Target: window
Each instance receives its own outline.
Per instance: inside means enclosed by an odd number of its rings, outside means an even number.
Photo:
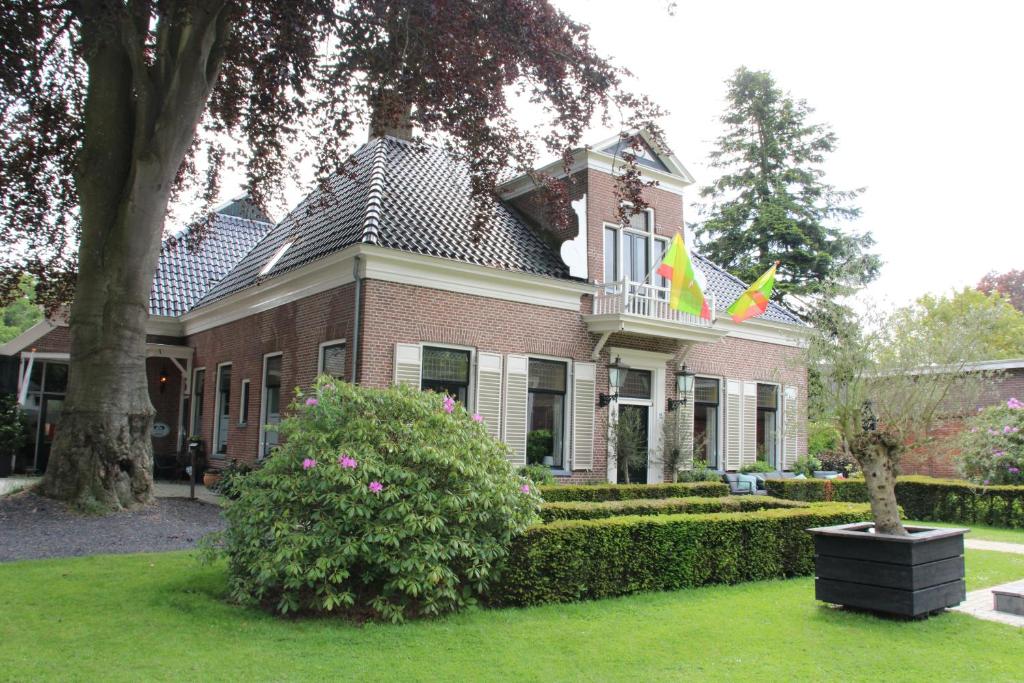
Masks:
[[[326,374],[336,379],[345,379],[346,345],[344,340],[327,342],[320,345],[320,356],[318,362],[318,374]]]
[[[246,379],[241,382],[240,391],[240,410],[239,425],[243,426],[247,424],[249,415],[250,387],[250,379]]]
[[[649,232],[650,230],[650,220],[651,212],[648,210],[635,211],[630,217],[629,222],[629,227],[636,231]]]
[[[471,352],[468,350],[423,346],[422,363],[421,389],[449,395],[464,405],[468,405],[468,395],[470,379]]]
[[[260,277],[267,275],[279,261],[294,242],[295,238],[290,238],[281,245],[274,253],[270,259],[261,270],[258,275]]]
[[[650,240],[648,234],[639,234],[628,231],[623,231],[622,240],[622,254],[623,276],[627,281],[636,282],[644,282],[650,270],[649,264],[650,258]]]
[[[704,459],[708,467],[718,468],[718,445],[719,403],[720,383],[718,379],[697,377],[694,381],[694,460]]]
[[[622,398],[650,399],[652,395],[651,387],[652,379],[652,372],[647,370],[628,369],[625,380],[619,394]]]
[[[278,432],[265,430],[266,425],[275,425],[280,423],[280,399],[282,355],[278,353],[264,357],[263,383],[263,391],[261,405],[261,446],[260,457],[266,457],[278,443]]]
[[[537,359],[530,359],[528,373],[528,417],[527,456],[528,462],[548,465],[558,469],[564,469],[566,441],[565,436],[566,408],[567,362]]]
[[[197,436],[201,433],[204,403],[205,377],[205,369],[200,368],[195,370],[193,384],[193,412],[191,432],[192,436]]]
[[[619,278],[619,230],[613,227],[607,226],[604,229],[604,279],[605,283],[616,282]]]
[[[654,237],[654,254],[653,263],[658,264],[662,261],[669,246],[669,240],[662,238]],[[670,287],[670,282],[665,278],[659,275],[654,275],[654,284],[666,290]],[[660,298],[666,298],[667,291],[663,291],[658,293]],[[652,264],[652,269],[655,267]]]
[[[215,410],[215,431],[214,436],[215,454],[222,455],[227,453],[230,414],[230,398],[231,364],[226,364],[218,365]]]
[[[776,385],[758,383],[757,388],[756,456],[758,461],[763,461],[773,467],[777,467],[777,440],[778,389]]]

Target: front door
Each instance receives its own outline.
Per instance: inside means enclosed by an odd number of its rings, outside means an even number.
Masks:
[[[640,439],[644,456],[641,460],[633,463],[628,467],[629,483],[644,484],[648,483],[648,471],[650,446],[649,435],[650,406],[646,405],[634,404],[624,404],[619,407],[619,414],[620,418],[631,413],[635,414],[641,429]],[[619,483],[625,482],[620,472]]]

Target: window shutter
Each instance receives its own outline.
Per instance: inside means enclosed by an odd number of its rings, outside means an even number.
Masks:
[[[528,416],[528,360],[527,356],[509,355],[506,357],[505,394],[505,416],[503,430],[503,440],[511,448],[510,462],[517,467],[526,465],[526,451]]]
[[[495,438],[501,438],[502,376],[502,355],[482,352],[477,355],[477,376],[476,411],[483,419],[483,423],[489,434]]]
[[[729,470],[738,470],[741,466],[742,404],[742,382],[727,379],[726,383],[725,418],[725,439],[724,458],[725,462],[724,469]]]
[[[755,463],[757,456],[756,450],[757,434],[757,382],[743,382],[742,436],[741,440],[742,454],[742,465]]]
[[[407,384],[419,390],[421,384],[421,347],[416,344],[406,344],[398,343],[395,348],[394,379],[394,384]]]
[[[685,398],[687,403],[677,406],[675,410],[676,428],[675,447],[679,448],[682,456],[678,466],[680,470],[693,470],[694,442],[694,427],[695,393],[692,389],[684,395],[679,395],[679,399]]]
[[[786,386],[784,390],[783,415],[783,469],[790,469],[795,462],[797,457],[799,426],[798,399],[798,389],[794,386]]]
[[[595,408],[596,398],[596,364],[588,362],[578,362],[573,365],[572,422],[572,470],[593,470],[594,460]]]

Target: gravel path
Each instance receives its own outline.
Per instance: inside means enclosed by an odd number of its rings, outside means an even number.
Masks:
[[[190,548],[195,546],[200,537],[224,527],[218,506],[202,502],[176,498],[161,498],[153,505],[143,509],[100,516],[84,516],[70,511],[63,504],[25,492],[0,497],[0,562],[15,560],[117,553],[156,552]]]

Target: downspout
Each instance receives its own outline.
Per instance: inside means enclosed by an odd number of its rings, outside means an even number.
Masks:
[[[361,256],[357,255],[354,257],[353,276],[355,284],[355,296],[352,353],[352,384],[358,384],[358,366],[360,343],[360,333],[362,298],[362,280],[360,272]]]

